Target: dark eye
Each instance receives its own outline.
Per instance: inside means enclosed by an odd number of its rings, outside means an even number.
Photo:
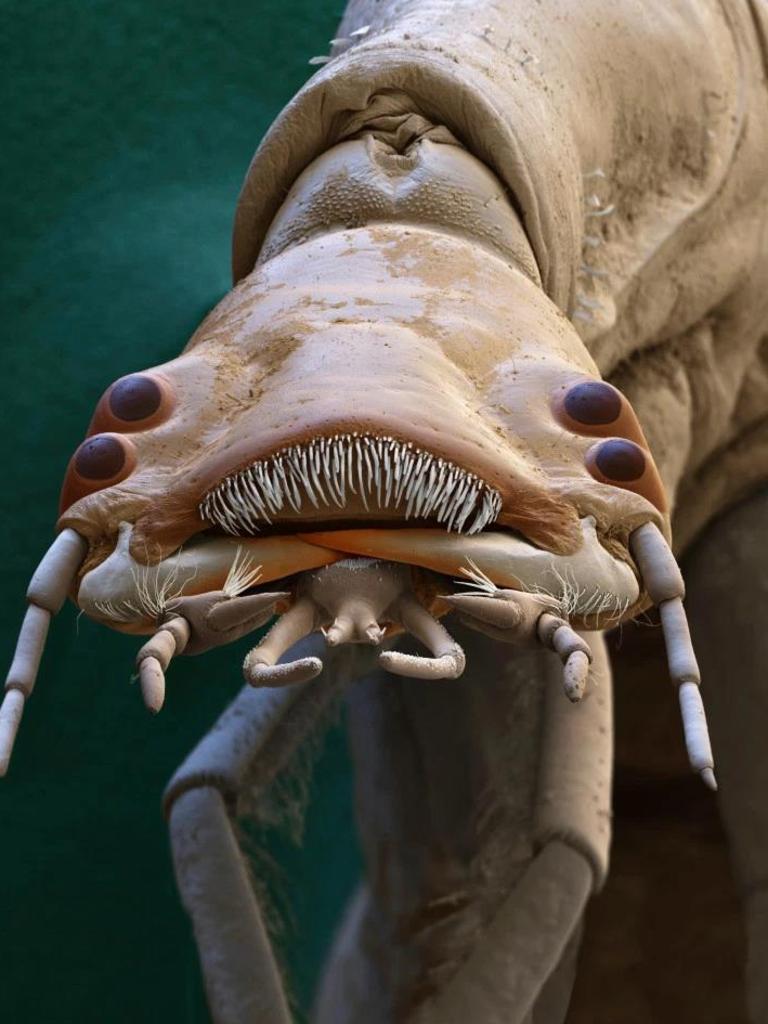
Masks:
[[[109,409],[116,418],[128,422],[143,420],[153,415],[159,409],[163,399],[163,393],[157,382],[150,377],[143,374],[135,374],[119,380],[112,388],[109,394]]]
[[[79,476],[87,480],[108,480],[120,474],[126,464],[126,451],[124,445],[115,437],[108,435],[98,435],[88,439],[82,443],[75,454],[74,467]]]
[[[564,400],[564,409],[571,418],[578,423],[590,426],[607,425],[618,419],[622,409],[622,402],[619,393],[607,383],[600,381],[582,381],[569,389]]]
[[[611,439],[599,445],[594,456],[594,462],[598,470],[608,479],[623,482],[638,480],[644,473],[646,466],[646,458],[642,449],[636,443],[623,439]]]

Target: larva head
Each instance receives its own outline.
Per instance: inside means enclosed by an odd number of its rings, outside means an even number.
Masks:
[[[237,549],[246,548],[267,582],[353,554],[388,558],[456,576],[472,561],[500,585],[556,590],[558,576],[571,591],[586,594],[576,618],[614,586],[615,601],[603,601],[604,613],[619,616],[641,600],[627,547],[628,532],[646,520],[666,525],[663,491],[635,416],[623,396],[603,381],[571,325],[530,279],[476,244],[429,230],[389,225],[330,233],[289,249],[255,270],[209,316],[178,359],[112,383],[97,406],[87,437],[72,458],[63,489],[60,525],[84,535],[90,544],[77,600],[89,612],[128,629],[151,629],[154,610],[136,596],[136,589],[192,593],[222,587]]]

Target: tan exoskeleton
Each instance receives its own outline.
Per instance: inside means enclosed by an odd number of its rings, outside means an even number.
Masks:
[[[611,835],[612,675],[602,634],[657,605],[691,766],[711,790],[718,788],[672,536],[679,554],[768,478],[766,326],[768,322],[765,11],[747,0],[477,2],[473,0],[352,0],[324,65],[274,123],[254,158],[239,201],[234,242],[235,288],[208,316],[177,360],[121,378],[107,389],[65,476],[57,538],[35,574],[0,716],[0,766],[5,772],[26,699],[32,691],[49,622],[69,594],[82,610],[110,627],[149,637],[136,658],[144,701],[156,713],[175,657],[230,643],[279,617],[244,659],[247,686],[173,777],[165,798],[181,898],[191,914],[215,1024],[287,1024],[290,1007],[232,821],[267,790],[331,702],[346,689],[366,876],[339,929],[314,1011],[317,1024],[561,1024],[567,1011],[585,907],[606,879]],[[725,771],[719,796],[744,887],[752,965],[768,946],[768,914],[761,895],[765,860],[759,728],[745,695],[760,695],[763,636],[748,636],[740,678],[726,678],[741,656],[728,639],[757,613],[731,621],[698,573],[703,593],[694,623],[704,640]],[[740,550],[725,526],[732,558],[717,570],[755,604],[766,568],[755,542]],[[750,965],[747,990],[754,1021],[768,1020],[768,981]]]

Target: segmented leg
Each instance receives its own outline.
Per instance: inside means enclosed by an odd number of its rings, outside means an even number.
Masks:
[[[278,663],[283,654],[293,645],[313,631],[318,626],[315,605],[308,598],[300,598],[277,622],[266,636],[246,657],[243,668],[245,678],[253,686],[280,686],[308,681],[318,675],[322,669],[322,661],[317,657],[302,658],[286,663]]]
[[[593,698],[573,707],[561,698],[558,664],[537,645],[521,652],[492,646],[471,630],[457,632],[468,659],[464,677],[447,687],[375,673],[348,691],[350,728],[367,882],[355,898],[340,931],[320,988],[313,1024],[385,1024],[406,1020],[414,1024],[462,1024],[466,1021],[560,1024],[565,1019],[583,910],[590,894],[605,879],[610,828],[612,721],[610,670],[601,637],[590,634],[597,685]],[[392,844],[398,849],[398,871],[389,871]]]
[[[574,703],[581,700],[585,692],[592,656],[590,648],[586,641],[575,632],[565,620],[545,611],[540,617],[537,623],[537,634],[542,644],[556,652],[563,663],[563,687],[567,697]]]
[[[435,620],[415,598],[406,595],[398,604],[399,619],[405,628],[431,651],[432,657],[428,658],[396,651],[383,652],[379,657],[379,664],[388,671],[398,675],[422,679],[456,679],[463,673],[466,663],[464,652],[441,624]]]
[[[320,629],[329,648],[348,643],[380,645],[388,625],[399,625],[419,639],[431,651],[431,657],[388,651],[380,654],[380,664],[394,674],[420,678],[457,678],[464,669],[465,662],[462,650],[412,592],[413,582],[410,567],[363,558],[345,560],[304,575],[297,585],[294,604],[261,643],[248,654],[244,667],[245,678],[253,685],[278,686],[311,678],[320,671],[320,662],[277,663],[290,645],[313,630]]]
[[[447,596],[443,598],[458,611],[464,623],[491,638],[508,643],[529,644],[536,640],[559,655],[563,664],[563,689],[571,702],[580,702],[585,692],[592,657],[589,646],[570,626],[566,621],[555,614],[555,603],[548,598],[520,591],[498,589],[491,595],[468,594]]]
[[[246,596],[229,597],[223,590],[181,598],[170,603],[167,618],[154,635],[138,652],[136,662],[144,703],[151,712],[157,713],[163,705],[165,693],[165,673],[173,657],[186,652],[201,653],[214,647],[232,643],[242,636],[259,628],[271,617],[278,602],[289,596],[286,592],[269,592]]]
[[[163,625],[139,651],[136,658],[136,663],[139,674],[142,697],[147,708],[154,713],[158,713],[164,703],[165,693],[165,673],[173,656],[183,652],[189,642],[191,631],[188,621],[182,617],[176,616]]]
[[[375,654],[368,646],[336,650],[320,677],[307,685],[274,689],[245,687],[175,774],[166,791],[164,805],[168,818],[176,878],[183,903],[192,920],[213,1024],[289,1024],[291,1019],[286,996],[257,897],[251,886],[247,862],[238,845],[234,820],[240,812],[240,794],[250,807],[254,795],[267,789],[339,691],[375,664]],[[323,646],[321,637],[307,638],[295,653],[299,661],[313,658]]]

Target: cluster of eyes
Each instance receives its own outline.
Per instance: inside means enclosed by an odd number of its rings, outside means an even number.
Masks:
[[[135,374],[121,379],[112,386],[105,399],[109,416],[117,428],[127,433],[141,430],[157,424],[157,415],[164,402],[164,388],[152,377],[145,374]],[[561,405],[569,427],[575,432],[593,433],[608,427],[621,417],[623,404],[620,392],[603,381],[581,381],[568,388]],[[84,440],[74,456],[74,470],[83,481],[99,483],[102,487],[120,481],[130,470],[132,447],[127,440],[115,432],[97,434]],[[586,455],[587,470],[599,480],[615,482],[620,485],[630,485],[642,477],[646,468],[646,456],[642,447],[633,441],[619,437],[609,437],[595,444]]]
[[[595,433],[609,427],[620,419],[623,408],[623,401],[619,392],[608,383],[601,381],[581,381],[569,388],[562,402],[562,409],[566,415],[569,427],[576,432]],[[620,485],[630,484],[642,478],[646,468],[646,457],[643,447],[631,440],[619,437],[610,437],[598,443],[589,450],[586,459],[587,468],[597,479],[615,482]]]
[[[106,410],[117,428],[127,432],[138,431],[157,423],[156,415],[163,404],[164,392],[159,383],[149,375],[136,374],[121,379],[112,386],[106,398]],[[118,481],[129,460],[129,453],[126,440],[114,433],[100,433],[86,439],[77,450],[74,460],[75,471],[84,481]]]

